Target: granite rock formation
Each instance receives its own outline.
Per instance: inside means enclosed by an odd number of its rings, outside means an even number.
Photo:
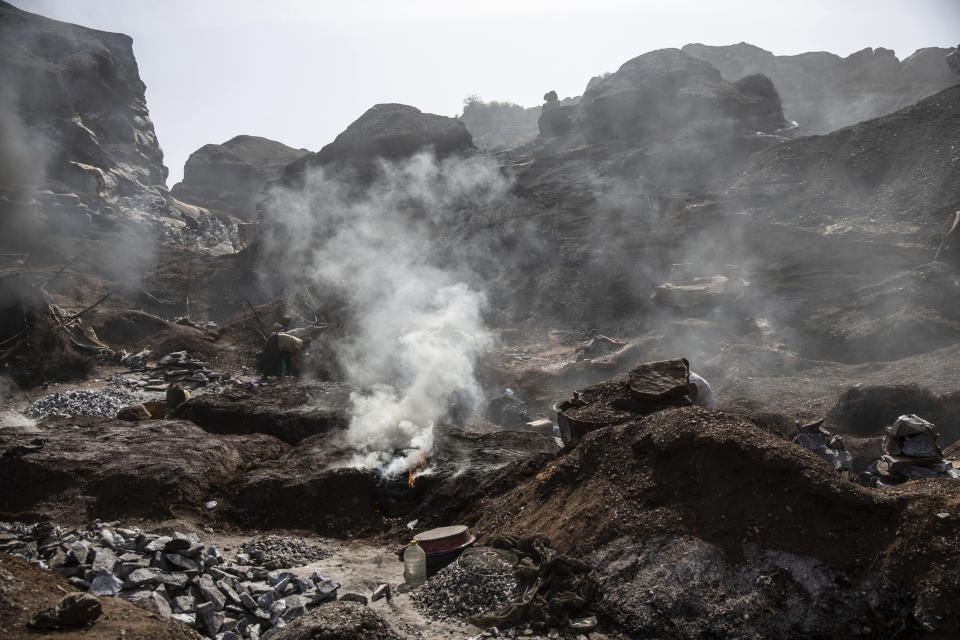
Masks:
[[[1,108],[6,138],[0,184],[7,187],[49,185],[58,193],[67,191],[90,197],[104,192],[127,196],[136,195],[146,187],[164,186],[167,175],[162,153],[145,102],[145,85],[140,79],[130,36],[104,32],[43,18],[20,10],[2,1],[0,11],[0,83],[3,87]],[[21,147],[11,144],[18,136]]]
[[[124,232],[127,239],[109,241],[109,246],[166,242],[227,253],[235,250],[230,228],[204,211],[177,202],[166,190],[167,171],[145,100],[145,86],[139,76],[131,37],[51,20],[0,1],[0,185],[0,227],[3,247],[15,251],[29,250],[51,234],[72,238]]]
[[[257,216],[256,205],[265,184],[280,177],[285,167],[310,152],[305,149],[294,149],[279,142],[256,136],[241,135],[221,144],[207,144],[191,154],[185,165],[183,181],[173,186],[171,193],[177,199],[203,207],[213,212],[220,213],[244,220],[254,220]]]

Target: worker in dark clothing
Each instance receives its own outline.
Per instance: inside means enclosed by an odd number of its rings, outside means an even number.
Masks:
[[[260,360],[260,368],[265,376],[278,376],[282,378],[289,373],[291,373],[294,356],[302,350],[304,344],[302,340],[290,334],[281,332],[273,332],[267,339]]]

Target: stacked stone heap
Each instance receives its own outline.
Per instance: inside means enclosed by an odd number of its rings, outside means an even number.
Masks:
[[[144,370],[139,379],[125,378],[123,384],[141,389],[145,391],[165,391],[170,384],[178,384],[180,388],[192,390],[218,380],[222,375],[209,369],[206,363],[190,356],[186,351],[173,352],[160,359],[153,368],[146,365],[146,358],[150,355],[148,351],[125,357],[124,363],[131,367]]]
[[[907,481],[928,478],[959,478],[960,474],[951,461],[944,460],[942,451],[937,443],[938,434],[931,423],[913,414],[900,416],[891,427],[887,428],[882,446],[883,454],[863,475],[865,481],[872,486],[882,487],[893,486]]]
[[[310,608],[335,599],[340,585],[316,572],[308,578],[255,566],[241,566],[225,560],[217,547],[203,545],[195,534],[165,536],[135,528],[125,528],[97,521],[83,529],[63,529],[48,520],[33,525],[0,522],[0,549],[67,577],[71,584],[96,596],[118,596],[142,608],[186,624],[214,640],[267,640],[293,619],[306,614]]]

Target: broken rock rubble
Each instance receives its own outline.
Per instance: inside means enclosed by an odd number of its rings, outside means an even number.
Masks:
[[[33,525],[0,522],[0,549],[67,577],[72,584],[94,596],[118,596],[142,608],[188,625],[210,638],[220,640],[268,640],[288,623],[319,604],[336,599],[340,585],[316,572],[309,579],[257,566],[242,566],[226,561],[217,547],[204,545],[195,534],[174,533],[169,536],[97,521],[82,529],[63,529],[48,520]]]
[[[305,565],[311,562],[324,559],[333,555],[331,551],[325,549],[318,545],[308,543],[301,539],[272,535],[257,537],[250,541],[240,545],[240,551],[237,555],[237,564],[258,564],[270,569],[279,569]]]
[[[799,433],[793,438],[793,442],[816,454],[827,461],[838,471],[849,470],[852,460],[852,455],[845,450],[843,441],[841,436],[833,434],[822,426],[823,419],[799,427]]]
[[[130,404],[135,399],[128,393],[120,389],[110,388],[106,388],[99,390],[90,390],[78,389],[67,391],[59,391],[39,399],[30,405],[23,413],[28,417],[34,419],[40,419],[52,414],[87,415],[101,416],[109,418],[115,418],[120,409]]]
[[[472,571],[455,562],[440,570],[423,585],[411,592],[411,599],[417,609],[427,617],[437,620],[454,622],[499,609],[520,595],[520,589],[511,564],[505,564],[499,568],[488,568],[484,572]]]

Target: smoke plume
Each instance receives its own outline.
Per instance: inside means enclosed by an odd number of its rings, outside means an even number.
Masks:
[[[483,395],[475,374],[476,356],[493,345],[494,337],[483,320],[486,298],[469,266],[451,242],[445,244],[442,233],[497,203],[505,195],[508,184],[491,161],[477,158],[440,160],[424,152],[403,162],[381,163],[374,184],[360,187],[317,168],[307,176],[303,190],[273,192],[270,229],[266,233],[266,246],[284,264],[297,267],[315,289],[337,299],[346,307],[351,331],[335,348],[347,381],[360,389],[351,395],[352,413],[347,439],[360,453],[354,464],[382,468],[389,474],[408,469],[420,453],[431,450],[433,425],[483,405]]]

